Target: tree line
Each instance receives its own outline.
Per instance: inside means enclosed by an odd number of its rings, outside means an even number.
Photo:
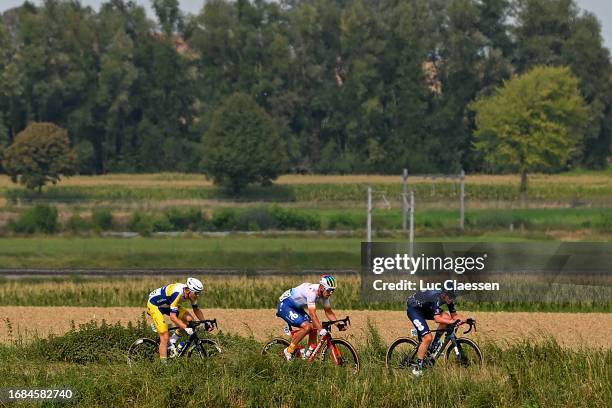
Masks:
[[[77,171],[88,175],[112,172],[197,171],[216,165],[202,158],[209,151],[222,160],[230,154],[217,147],[227,136],[219,119],[254,103],[263,111],[248,115],[269,135],[259,147],[257,139],[249,139],[248,123],[234,125],[246,135],[235,143],[253,143],[245,153],[264,163],[266,151],[287,171],[333,173],[399,173],[406,166],[411,173],[514,170],[490,161],[477,147],[476,101],[494,94],[494,90],[510,79],[540,65],[567,67],[578,80],[578,87],[586,103],[586,121],[576,143],[570,142],[572,157],[548,166],[544,170],[562,170],[568,166],[605,167],[612,148],[612,69],[608,50],[603,46],[600,24],[593,14],[579,10],[574,0],[284,0],[276,2],[261,0],[208,0],[198,15],[186,15],[179,10],[178,0],[151,0],[157,20],[148,19],[144,9],[131,1],[109,0],[96,12],[74,0],[45,0],[40,8],[29,3],[4,13],[0,21],[0,148],[5,150],[31,122],[51,122],[67,130],[75,155]]]

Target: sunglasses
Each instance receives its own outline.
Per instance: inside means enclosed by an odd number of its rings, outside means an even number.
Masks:
[[[331,288],[327,289],[325,289],[326,292],[332,294],[330,293],[334,293],[335,289]]]

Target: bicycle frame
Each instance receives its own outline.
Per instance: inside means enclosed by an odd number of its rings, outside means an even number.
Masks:
[[[438,349],[436,353],[430,357],[434,362],[438,360],[444,353],[449,343],[451,343],[454,348],[457,355],[461,354],[461,349],[457,343],[457,333],[458,326],[454,326],[451,332],[448,328],[432,330],[432,333],[444,332],[446,333],[443,340],[441,345]],[[465,323],[470,326],[468,330],[462,334],[466,334],[470,332],[473,327],[476,332],[476,324],[474,320],[470,319]],[[421,344],[422,340],[419,336],[419,345]]]
[[[339,365],[343,362],[341,360],[342,356],[340,350],[333,343],[331,333],[331,329],[332,325],[336,323],[341,322],[347,325],[350,325],[350,320],[348,316],[344,319],[333,321],[327,321],[322,323],[323,327],[329,332],[325,336],[321,337],[315,348],[307,360],[309,362],[314,362],[317,357],[328,348],[331,352],[331,354],[335,364]],[[293,340],[295,335],[300,329],[291,329],[291,339]],[[302,346],[300,350],[303,354],[304,348]]]
[[[193,334],[189,335],[187,342],[176,357],[180,357],[184,356],[187,352],[194,344],[196,345],[200,344],[201,339],[198,337],[197,330],[193,330]],[[218,328],[216,319],[211,320],[191,321],[197,325],[209,323],[213,328]],[[173,330],[180,329],[179,327],[175,326],[173,327],[169,327],[168,330],[169,332]],[[159,343],[159,338],[157,340]]]

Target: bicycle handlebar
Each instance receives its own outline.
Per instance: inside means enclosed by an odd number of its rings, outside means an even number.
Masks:
[[[336,324],[337,323],[342,323],[349,326],[351,325],[350,322],[350,318],[351,317],[347,316],[343,319],[342,319],[331,321],[326,321],[322,322],[322,326],[327,330],[329,331],[332,325]]]
[[[187,325],[188,327],[192,327],[193,328],[203,324],[205,325],[209,323],[211,327],[218,329],[217,321],[216,317],[215,319],[195,320],[190,321]],[[169,327],[168,330],[170,330],[179,329],[178,325],[173,327]]]
[[[477,331],[476,324],[476,320],[471,318],[468,318],[465,323],[469,325],[469,329],[462,334],[466,334],[472,331],[473,328],[475,332]]]

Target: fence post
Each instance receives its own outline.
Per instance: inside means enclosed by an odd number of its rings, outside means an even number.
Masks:
[[[368,196],[367,207],[367,242],[371,242],[372,238],[372,224],[371,226],[372,221],[371,217],[372,211],[372,188],[368,186],[367,192]]]
[[[460,179],[460,220],[459,225],[460,223],[460,229],[464,230],[465,218],[465,202],[464,204],[465,198],[465,173],[463,169],[461,170]]]

